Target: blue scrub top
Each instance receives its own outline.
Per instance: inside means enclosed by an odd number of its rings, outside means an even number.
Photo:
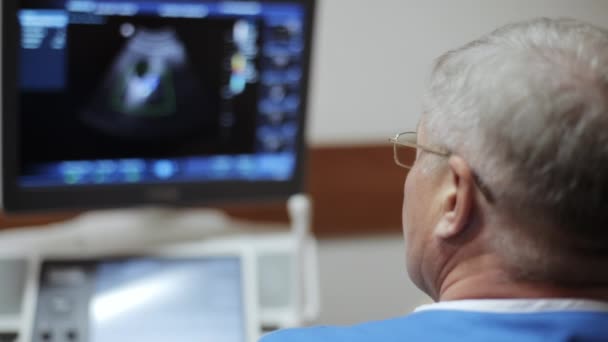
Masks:
[[[404,317],[346,327],[320,327],[284,330],[271,333],[263,337],[260,342],[387,342],[391,341],[408,342],[414,341],[435,342],[457,341],[478,342],[589,342],[608,341],[608,312],[580,311],[504,313],[451,310],[428,310],[413,313]]]

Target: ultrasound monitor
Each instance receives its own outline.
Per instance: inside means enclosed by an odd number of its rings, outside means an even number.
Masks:
[[[181,205],[264,199],[280,199],[301,191],[303,174],[304,131],[314,2],[310,0],[257,1],[130,0],[3,0],[3,204],[6,211],[98,208],[153,204]]]

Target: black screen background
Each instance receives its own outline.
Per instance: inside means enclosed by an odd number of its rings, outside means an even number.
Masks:
[[[258,91],[256,84],[249,84],[244,92],[227,103],[220,95],[230,73],[228,61],[234,46],[226,40],[231,34],[235,19],[197,19],[142,17],[108,17],[105,25],[69,25],[66,46],[68,77],[67,89],[62,93],[21,92],[20,96],[21,148],[21,163],[23,168],[33,164],[69,160],[84,160],[130,158],[161,158],[218,154],[252,153],[255,145],[255,129],[257,109]],[[119,26],[126,22],[151,28],[172,27],[184,45],[191,70],[202,86],[203,93],[199,96],[205,100],[205,108],[201,108],[207,117],[177,134],[151,139],[137,139],[133,137],[112,135],[96,128],[82,120],[82,112],[93,100],[100,88],[118,53],[126,44],[126,39],[119,34]],[[226,108],[234,113],[235,121],[231,127],[220,129],[219,118],[221,108]]]

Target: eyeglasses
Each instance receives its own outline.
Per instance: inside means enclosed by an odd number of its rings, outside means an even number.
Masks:
[[[417,143],[417,132],[404,132],[395,135],[394,137],[389,139],[389,142],[393,143],[394,149],[394,159],[396,164],[407,169],[411,169],[415,163],[418,149],[430,153],[444,157],[449,157],[451,153],[432,148]]]
[[[389,138],[389,142],[393,143],[394,153],[394,159],[397,165],[410,170],[413,167],[417,157],[417,151],[420,150],[443,157],[450,157],[453,153],[418,144],[416,132],[404,132],[397,134],[391,138]],[[486,185],[485,185],[474,171],[473,173],[474,182],[484,196],[490,203],[494,203],[494,197],[492,193]]]

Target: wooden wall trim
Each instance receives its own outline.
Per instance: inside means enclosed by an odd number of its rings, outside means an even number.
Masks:
[[[401,212],[403,184],[406,173],[394,164],[391,147],[386,145],[366,145],[364,146],[314,147],[309,152],[307,187],[313,199],[313,228],[315,235],[321,238],[354,235],[397,233],[401,230]],[[233,217],[260,222],[288,222],[287,213],[284,204],[257,205],[220,208]],[[7,216],[0,213],[0,229],[9,229],[56,222],[75,217],[78,213],[61,213],[52,215],[29,215]]]

